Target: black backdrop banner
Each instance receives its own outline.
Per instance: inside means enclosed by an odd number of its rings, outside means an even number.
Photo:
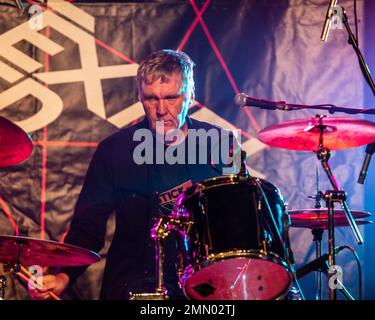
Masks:
[[[316,193],[318,164],[313,153],[282,150],[267,147],[257,139],[257,132],[267,126],[287,120],[313,117],[317,112],[305,110],[296,112],[269,111],[252,108],[239,109],[233,102],[236,93],[245,92],[255,97],[307,104],[329,103],[345,106],[363,106],[363,81],[355,56],[347,42],[347,34],[341,25],[335,26],[327,43],[322,43],[319,39],[328,1],[269,0],[261,1],[189,1],[154,1],[111,3],[48,1],[48,10],[36,3],[30,3],[20,12],[9,6],[0,6],[0,114],[16,123],[31,135],[34,145],[33,155],[22,164],[1,170],[0,196],[0,235],[14,235],[18,226],[27,227],[32,237],[62,241],[67,231],[88,164],[98,143],[120,128],[131,125],[144,116],[142,105],[138,102],[135,77],[139,62],[153,51],[165,48],[184,50],[196,62],[196,101],[190,112],[191,117],[229,128],[241,129],[242,144],[248,155],[248,162],[252,174],[270,181],[280,189],[291,209],[311,208],[315,203],[307,198]],[[364,190],[356,182],[362,159],[362,148],[334,152],[331,160],[333,170],[340,184],[348,193],[348,202],[353,209],[364,209]],[[107,250],[113,233],[115,220],[109,219],[106,246],[101,252],[103,259],[88,269],[74,287],[71,298],[97,299]],[[310,230],[291,228],[291,245],[295,254],[297,267],[314,258],[315,249]],[[351,255],[344,252],[338,256],[338,263],[343,269],[344,283],[354,296],[358,296],[356,265]],[[357,246],[349,228],[338,228],[336,232],[336,244],[350,244],[359,252],[363,269],[365,265],[363,246]],[[11,277],[7,296],[12,299],[28,299],[27,290]],[[301,284],[307,298],[314,299],[315,289],[314,274],[302,279]],[[363,1],[358,1],[359,34],[362,35]],[[323,173],[319,173],[321,191],[329,190],[329,184]],[[345,0],[340,3],[346,8],[351,22],[353,9],[351,0]],[[30,16],[29,12],[41,13]],[[324,250],[327,242],[325,233]]]

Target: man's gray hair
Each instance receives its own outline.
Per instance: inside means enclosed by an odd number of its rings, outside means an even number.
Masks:
[[[193,76],[195,64],[187,54],[181,51],[177,51],[169,49],[164,49],[153,53],[140,63],[137,73],[137,80],[138,88],[140,91],[142,82],[150,84],[159,79],[163,82],[161,83],[168,82],[171,75],[176,73],[181,74],[183,81],[183,90],[186,92],[191,92],[194,98],[194,78]]]

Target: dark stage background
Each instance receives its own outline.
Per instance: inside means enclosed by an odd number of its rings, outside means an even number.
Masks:
[[[347,41],[345,29],[332,29],[327,43],[320,42],[320,34],[329,0],[190,1],[164,1],[82,2],[49,1],[49,11],[44,11],[37,21],[29,21],[28,4],[23,11],[7,6],[0,6],[0,114],[15,122],[31,135],[35,145],[32,156],[22,164],[0,170],[0,235],[14,235],[19,224],[28,227],[32,237],[62,241],[67,231],[88,164],[98,142],[122,127],[130,125],[144,115],[137,97],[135,77],[138,63],[152,51],[164,48],[180,49],[188,53],[196,63],[196,102],[190,111],[192,117],[229,128],[242,129],[242,143],[248,154],[248,162],[253,174],[271,182],[280,189],[291,209],[313,208],[315,202],[307,197],[316,193],[316,171],[319,166],[313,153],[282,150],[267,147],[257,140],[257,132],[267,126],[287,120],[311,117],[318,112],[305,110],[292,112],[240,109],[233,104],[236,92],[245,92],[252,96],[305,104],[331,103],[339,106],[374,107],[374,98],[363,80],[354,51]],[[373,196],[375,169],[371,165],[365,187],[356,183],[364,156],[364,147],[332,152],[331,165],[339,183],[348,193],[348,202],[352,209],[375,211]],[[374,225],[359,228],[365,236],[365,245],[357,246],[349,228],[336,228],[336,245],[347,244],[357,249],[364,274],[364,292],[366,300],[375,298]],[[115,222],[112,217],[108,223],[108,235],[101,262],[91,266],[76,284],[70,298],[97,299],[105,260]],[[374,24],[375,7],[373,1],[358,0],[359,41],[371,69],[375,69]],[[315,250],[310,230],[291,228],[290,235],[297,268],[314,258]],[[354,296],[358,296],[356,263],[350,252],[343,251],[336,260],[343,268],[344,283]],[[9,299],[28,299],[28,294],[20,283],[10,278]],[[307,299],[314,299],[315,291],[314,275],[310,274],[300,281]],[[338,3],[346,8],[353,29],[353,0],[345,0]],[[320,189],[324,191],[330,187],[324,174],[320,171]],[[30,22],[35,27],[40,22],[40,29],[31,29]],[[324,251],[328,249],[325,232]]]

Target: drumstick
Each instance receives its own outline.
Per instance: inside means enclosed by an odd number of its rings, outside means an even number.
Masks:
[[[48,293],[53,299],[58,300],[62,300],[61,298],[52,291],[48,291]],[[21,271],[22,271],[31,279],[33,276],[25,267],[21,266]]]
[[[15,274],[24,280],[24,281],[28,282],[34,277],[25,267],[21,266],[21,271],[23,272],[18,272]],[[53,292],[51,291],[47,291],[47,292],[50,296],[52,298],[55,300],[62,300],[60,297]]]
[[[31,279],[32,278],[27,277],[27,276],[20,272],[16,273],[17,277],[18,276],[28,283]],[[63,300],[53,292],[51,291],[47,291],[47,292],[50,296],[52,298],[55,300]]]

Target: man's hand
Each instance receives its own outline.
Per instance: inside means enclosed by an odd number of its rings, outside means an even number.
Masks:
[[[28,289],[32,299],[39,300],[45,300],[51,298],[49,291],[59,295],[66,289],[69,283],[69,276],[64,273],[60,273],[56,275],[43,275],[43,287],[38,289],[33,286],[29,284]]]

